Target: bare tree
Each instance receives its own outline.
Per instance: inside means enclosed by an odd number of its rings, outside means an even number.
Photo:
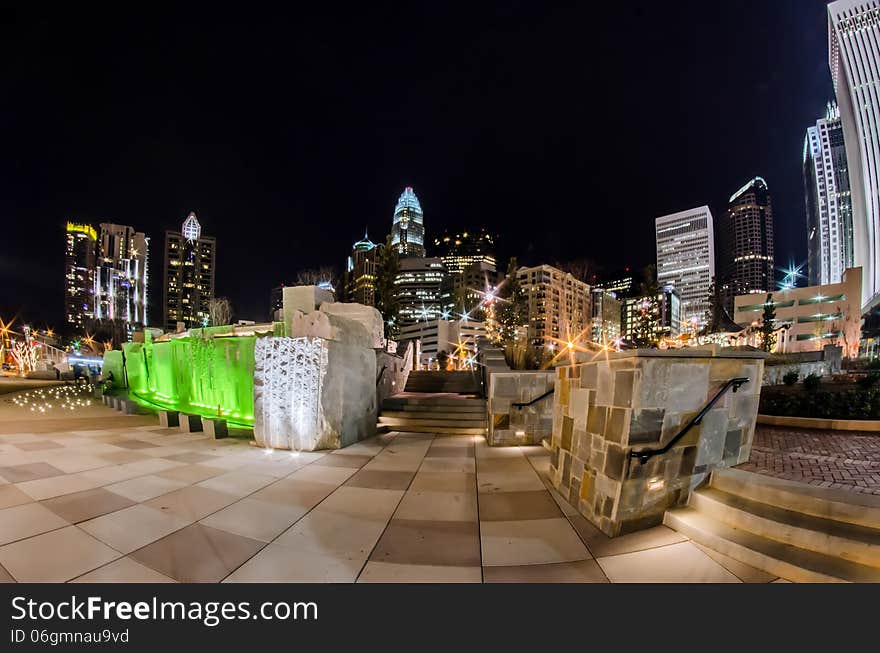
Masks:
[[[577,280],[589,283],[592,279],[594,273],[597,267],[593,261],[585,258],[578,259],[566,262],[557,262],[556,267],[572,275]]]
[[[232,315],[232,307],[230,301],[226,298],[212,298],[208,303],[208,308],[211,326],[221,326],[230,324]]]
[[[322,267],[311,269],[307,269],[299,271],[296,280],[296,285],[319,285],[329,283],[334,289],[336,285],[336,271],[330,266],[320,266]]]

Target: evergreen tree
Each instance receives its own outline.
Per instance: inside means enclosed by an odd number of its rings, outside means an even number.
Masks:
[[[776,314],[775,311],[775,305],[772,300],[772,295],[768,294],[765,302],[759,330],[762,335],[761,347],[763,351],[772,352],[776,342],[775,323]]]
[[[496,344],[513,344],[516,340],[520,329],[526,321],[527,307],[526,296],[518,282],[517,275],[517,262],[514,256],[509,263],[507,275],[499,290],[497,300],[493,302],[493,318],[497,325]]]
[[[656,334],[660,310],[660,301],[658,297],[660,290],[656,277],[656,269],[653,264],[647,266],[643,272],[643,279],[640,285],[640,300],[639,313],[636,319],[633,341],[638,348],[646,348],[653,347],[657,342]]]
[[[706,313],[706,322],[705,333],[712,334],[724,331],[724,318],[726,315],[726,297],[722,286],[717,277],[713,277],[709,290],[708,299],[709,307]]]
[[[385,337],[391,339],[397,336],[399,332],[399,305],[396,295],[394,281],[399,271],[399,263],[397,251],[391,244],[391,237],[389,236],[385,245],[377,255],[376,306],[382,315],[385,326]]]

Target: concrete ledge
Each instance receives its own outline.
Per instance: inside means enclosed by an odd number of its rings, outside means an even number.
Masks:
[[[201,417],[198,415],[179,413],[179,427],[182,432],[200,432],[203,430]]]
[[[134,400],[126,399],[121,399],[118,402],[119,409],[126,415],[144,414],[149,414],[149,410],[142,406]]]
[[[180,426],[179,411],[160,410],[159,413],[159,421],[161,426],[167,428]]]
[[[880,432],[880,420],[854,420],[796,417],[766,415],[758,414],[756,423],[766,425],[783,426],[799,428],[854,431]]]
[[[228,430],[226,420],[221,418],[212,418],[202,417],[202,427],[205,433],[216,439],[220,439],[228,437]]]

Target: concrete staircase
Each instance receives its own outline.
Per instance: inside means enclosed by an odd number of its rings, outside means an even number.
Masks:
[[[383,402],[379,418],[379,426],[388,430],[444,434],[449,435],[486,435],[486,400],[478,398],[471,398],[453,395],[426,396],[414,396],[398,395],[388,398]]]
[[[406,382],[405,391],[409,393],[451,393],[480,395],[480,377],[478,372],[462,371],[411,371]]]
[[[846,491],[820,488],[734,469],[723,469],[713,472],[709,485],[692,493],[687,507],[665,513],[664,523],[695,541],[737,560],[785,579],[802,582],[880,582],[880,498]]]

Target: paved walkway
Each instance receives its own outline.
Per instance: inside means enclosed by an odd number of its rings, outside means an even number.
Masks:
[[[547,453],[540,447],[489,448],[482,437],[387,433],[339,451],[315,453],[266,452],[237,437],[219,441],[158,426],[153,416],[122,416],[102,406],[87,408],[88,416],[10,421],[8,405],[0,413],[0,578],[7,581],[141,582],[507,582],[664,582],[768,582],[773,577],[705,550],[664,526],[610,540],[595,529],[546,486]]]
[[[835,431],[823,431],[758,425],[750,460],[739,468],[745,470],[822,487],[842,489],[854,492],[880,495],[880,434],[867,432]]]

